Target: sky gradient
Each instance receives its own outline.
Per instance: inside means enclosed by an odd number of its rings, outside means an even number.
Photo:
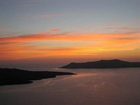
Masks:
[[[140,61],[140,5],[140,0],[23,0],[1,0],[0,5],[0,66],[9,66],[18,65],[22,64],[22,66],[30,64],[30,65],[34,64],[39,65],[45,65],[55,67],[59,65],[73,61],[91,61],[102,59],[123,59],[133,61]]]

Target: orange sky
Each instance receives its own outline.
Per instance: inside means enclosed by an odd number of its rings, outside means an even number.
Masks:
[[[114,59],[114,58],[135,60],[140,59],[140,36],[138,33],[126,34],[90,34],[70,33],[62,33],[58,31],[59,32],[51,33],[45,33],[26,35],[20,36],[6,37],[0,38],[0,48],[1,50],[0,55],[1,61],[12,60],[34,59],[44,59],[59,58],[57,59],[74,58],[81,59],[81,60],[86,57],[87,58],[95,60],[100,58],[103,59]]]

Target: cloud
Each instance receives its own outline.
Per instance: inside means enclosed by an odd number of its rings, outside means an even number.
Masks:
[[[140,34],[140,28],[138,27],[133,27],[121,26],[123,27],[117,26],[107,26],[104,28],[113,32],[111,33],[118,34],[127,34],[125,35],[132,34],[132,35],[135,34]]]
[[[11,37],[6,37],[0,38],[0,43],[21,43],[36,42],[51,41],[62,41],[66,42],[79,41],[94,41],[92,42],[101,41],[113,40],[118,40],[122,41],[127,40],[129,41],[138,40],[140,39],[140,35],[138,34],[134,34],[133,36],[128,34],[129,35],[121,34],[76,34],[60,33],[55,34],[49,33],[43,33],[39,34],[36,34],[26,35]],[[56,29],[55,31],[57,32]]]
[[[4,37],[0,38],[0,50],[1,48],[0,56],[1,60],[17,59],[36,58],[43,58],[56,57],[60,58],[71,57],[81,57],[86,56],[91,57],[89,56],[96,57],[101,56],[103,57],[106,52],[108,57],[113,56],[113,54],[115,54],[119,56],[132,55],[128,53],[131,52],[136,52],[136,54],[138,50],[134,51],[132,50],[139,49],[140,41],[140,35],[138,34],[111,34],[86,34],[68,33],[64,33],[62,32],[58,29],[54,29],[50,31],[51,32],[36,34],[25,35],[17,36],[19,35],[15,35],[12,37]],[[136,57],[140,57],[137,53]],[[115,53],[118,52],[117,54]]]
[[[58,28],[54,28],[49,31],[51,33],[56,33],[60,32],[60,29]]]
[[[64,14],[58,13],[51,13],[47,14],[44,14],[36,16],[41,19],[49,19],[49,20],[54,18],[64,16]]]

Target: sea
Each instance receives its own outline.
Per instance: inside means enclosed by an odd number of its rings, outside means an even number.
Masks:
[[[49,71],[64,71],[76,73],[76,75],[59,76],[55,78],[46,79],[34,81],[34,83],[30,84],[19,85],[1,86],[0,89],[0,105],[140,105],[140,68],[131,68],[109,69],[67,69],[49,68]],[[47,68],[41,69],[43,68],[38,68],[36,69],[31,69],[34,70],[48,70]]]

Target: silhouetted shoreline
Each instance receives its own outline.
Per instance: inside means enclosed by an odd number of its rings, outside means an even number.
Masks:
[[[74,69],[87,68],[99,68],[103,69],[108,68],[125,68],[136,67],[140,67],[140,62],[131,62],[115,59],[111,60],[103,60],[92,62],[78,63],[71,63],[60,68]]]
[[[46,71],[32,71],[17,69],[4,68],[0,68],[0,86],[2,85],[6,85],[21,84],[26,84],[31,83],[35,80],[38,80],[50,78],[55,78],[56,76],[67,75],[72,75],[75,73],[66,72],[62,72]]]

